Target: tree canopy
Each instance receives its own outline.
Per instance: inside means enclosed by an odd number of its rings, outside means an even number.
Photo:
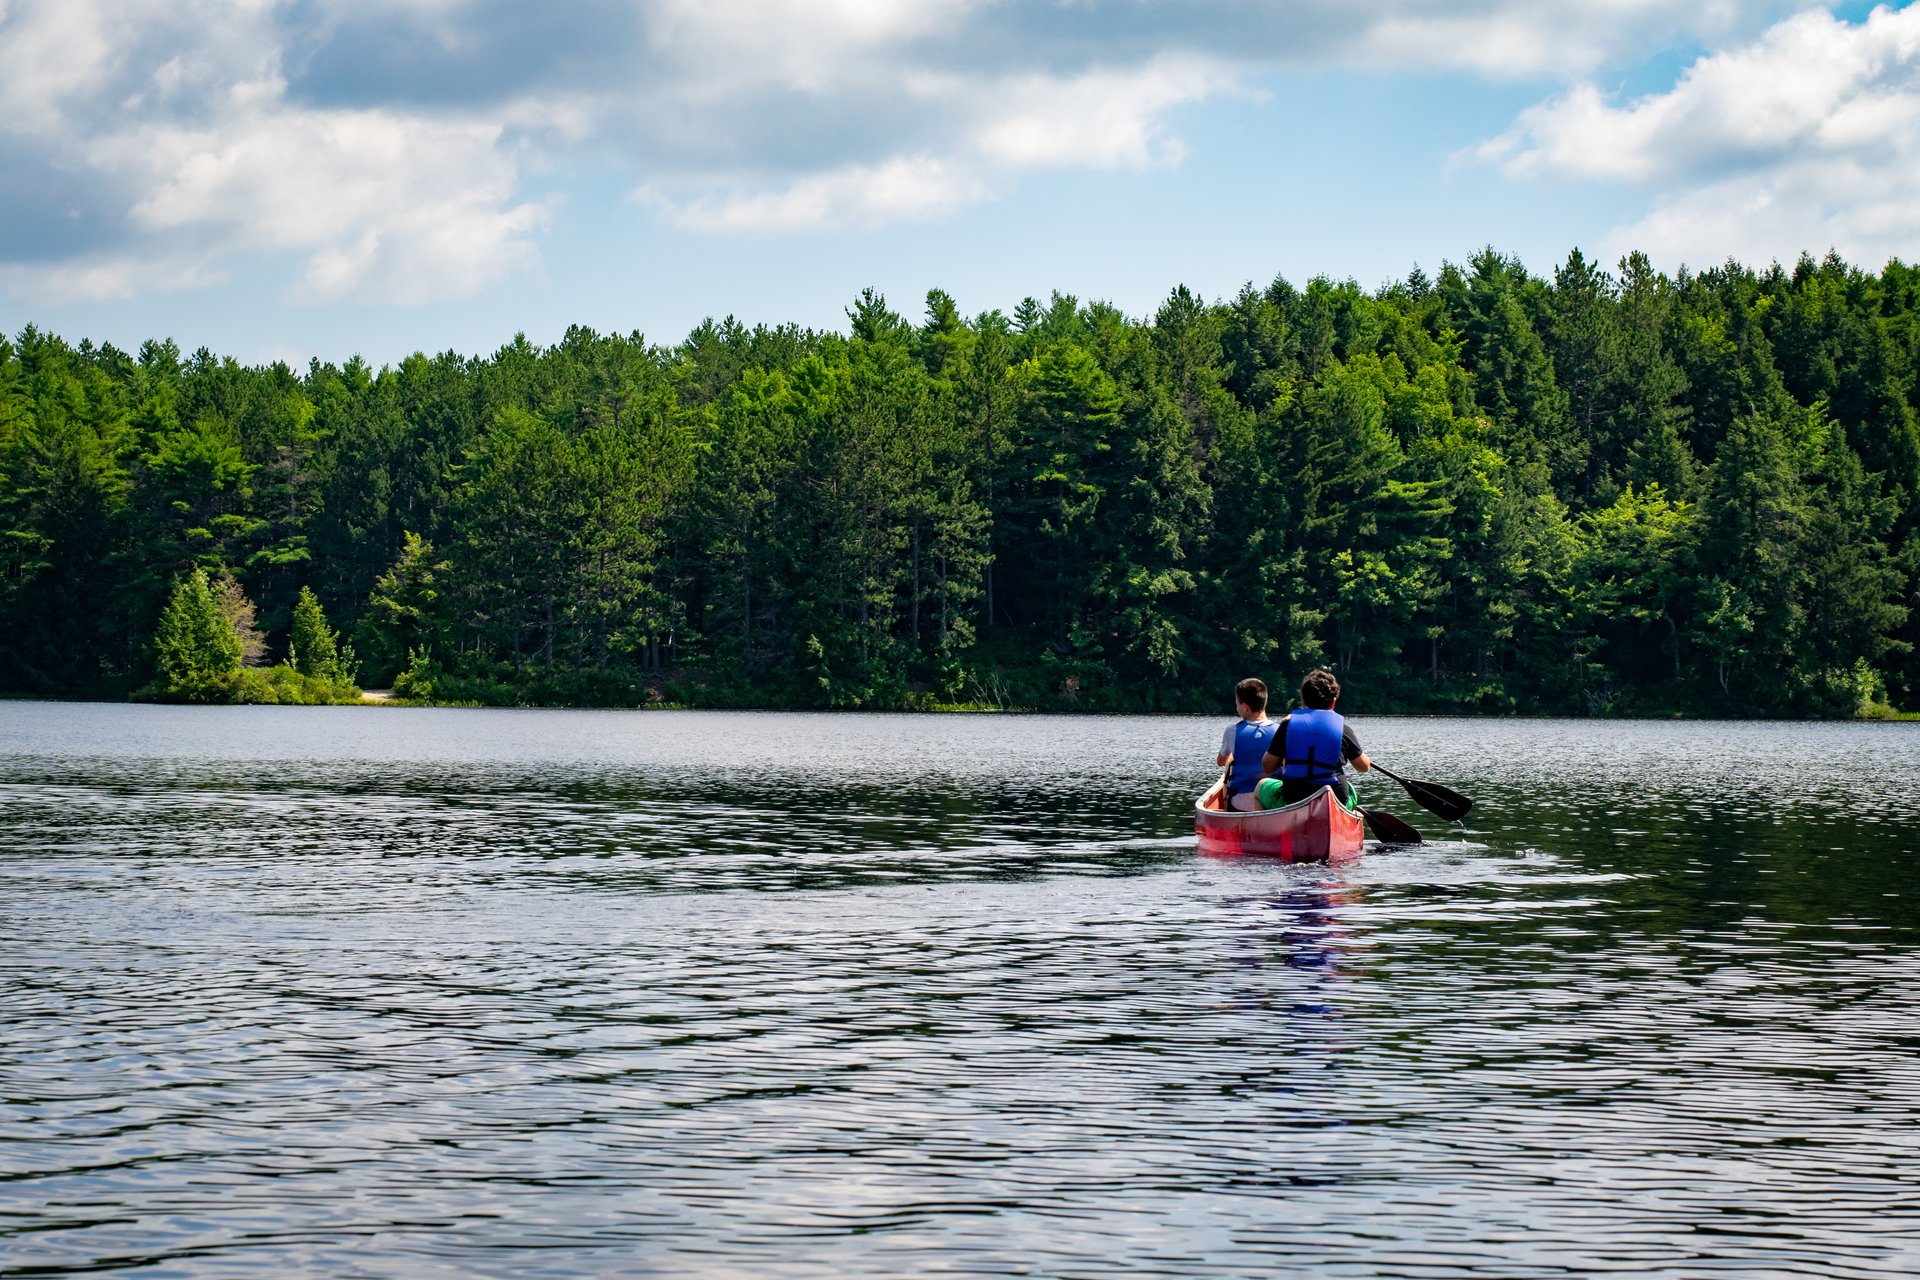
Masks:
[[[852,303],[845,333],[709,321],[672,347],[576,327],[550,348],[517,338],[488,357],[418,355],[378,371],[363,363],[254,366],[152,340],[133,354],[28,329],[0,344],[0,687],[48,695],[110,694],[239,664],[209,621],[225,610],[248,661],[291,661],[303,675],[351,680],[348,637],[370,684],[408,677],[446,697],[493,702],[899,707],[955,702],[1065,709],[1219,709],[1242,674],[1289,684],[1305,664],[1333,664],[1357,709],[1568,713],[1835,714],[1920,693],[1913,592],[1920,561],[1920,270],[1895,262],[1873,275],[1837,259],[1662,275],[1638,254],[1607,270],[1576,252],[1545,278],[1491,249],[1372,291],[1328,279],[1247,288],[1215,304],[1176,288],[1150,318],[1058,294],[969,318],[939,289],[914,321],[868,290]]]

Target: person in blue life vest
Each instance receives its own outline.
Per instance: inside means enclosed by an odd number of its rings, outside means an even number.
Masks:
[[[1278,720],[1262,763],[1262,772],[1280,779],[1279,805],[1291,804],[1308,797],[1323,786],[1331,786],[1342,803],[1352,805],[1353,789],[1344,776],[1344,765],[1350,762],[1358,772],[1368,772],[1372,766],[1349,726],[1336,710],[1341,688],[1332,672],[1319,668],[1305,675],[1300,686],[1301,708]]]
[[[1228,768],[1226,797],[1230,809],[1253,811],[1260,808],[1254,792],[1264,774],[1263,764],[1276,724],[1266,713],[1268,689],[1262,680],[1251,678],[1240,681],[1234,689],[1240,720],[1225,730],[1215,764]]]

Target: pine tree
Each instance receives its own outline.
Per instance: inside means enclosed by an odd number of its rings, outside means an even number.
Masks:
[[[160,618],[152,644],[160,693],[192,700],[207,700],[217,696],[222,680],[236,675],[241,668],[242,642],[222,612],[203,571],[198,568],[179,581]]]
[[[338,636],[328,625],[318,600],[310,587],[303,586],[293,610],[289,634],[289,662],[302,675],[333,682],[340,677]]]
[[[448,561],[435,558],[434,545],[411,531],[405,533],[402,551],[390,569],[377,581],[356,634],[356,646],[367,652],[373,674],[390,680],[408,662],[410,653],[426,650],[436,638],[444,620],[442,580],[452,568]]]
[[[1117,387],[1087,349],[1074,343],[1057,343],[1018,368],[1022,399],[1021,441],[1013,460],[1015,479],[1005,500],[1010,517],[1008,546],[996,557],[1008,568],[1001,586],[1010,610],[1019,598],[1024,622],[1044,624],[1056,645],[1066,647],[1085,612],[1087,572],[1085,536],[1105,493],[1099,481],[1108,469],[1102,464],[1121,420],[1122,403]]]
[[[1744,711],[1778,706],[1793,682],[1794,656],[1805,634],[1809,571],[1800,554],[1800,532],[1808,521],[1809,497],[1801,477],[1794,441],[1782,414],[1760,413],[1737,420],[1723,443],[1708,478],[1708,491],[1701,510],[1700,557],[1711,570],[1702,618],[1711,622],[1703,639],[1715,657],[1719,682]]]

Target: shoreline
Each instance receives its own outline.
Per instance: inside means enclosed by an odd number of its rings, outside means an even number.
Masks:
[[[883,715],[1102,718],[1203,719],[1232,718],[1231,712],[1213,710],[1155,711],[1082,710],[965,706],[937,706],[925,708],[854,708],[766,706],[705,707],[674,703],[621,706],[582,704],[537,704],[493,705],[468,702],[414,701],[395,697],[391,689],[363,690],[360,701],[323,704],[192,703],[0,693],[0,703],[81,704],[220,708],[267,706],[286,709],[315,709],[325,707],[382,707],[398,709],[632,712],[697,712],[718,714],[864,716]],[[1365,720],[1390,719],[1481,721],[1547,721],[1563,723],[1665,723],[1920,724],[1920,714],[1877,705],[1851,717],[1703,716],[1680,712],[1634,715],[1571,716],[1530,713],[1491,714],[1424,711],[1356,711],[1353,718]]]

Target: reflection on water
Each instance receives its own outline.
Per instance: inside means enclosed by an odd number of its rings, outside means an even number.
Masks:
[[[0,1272],[112,1271],[156,1275],[1353,1275],[1914,1275],[1920,1263],[1911,1145],[1920,1112],[1920,919],[1914,907],[1920,737],[1908,726],[1796,726],[1792,760],[1776,727],[1372,720],[1365,739],[1380,760],[1476,796],[1475,829],[1449,833],[1377,782],[1366,794],[1440,839],[1334,869],[1195,859],[1188,813],[1219,726],[1196,720],[136,708],[0,704]]]

